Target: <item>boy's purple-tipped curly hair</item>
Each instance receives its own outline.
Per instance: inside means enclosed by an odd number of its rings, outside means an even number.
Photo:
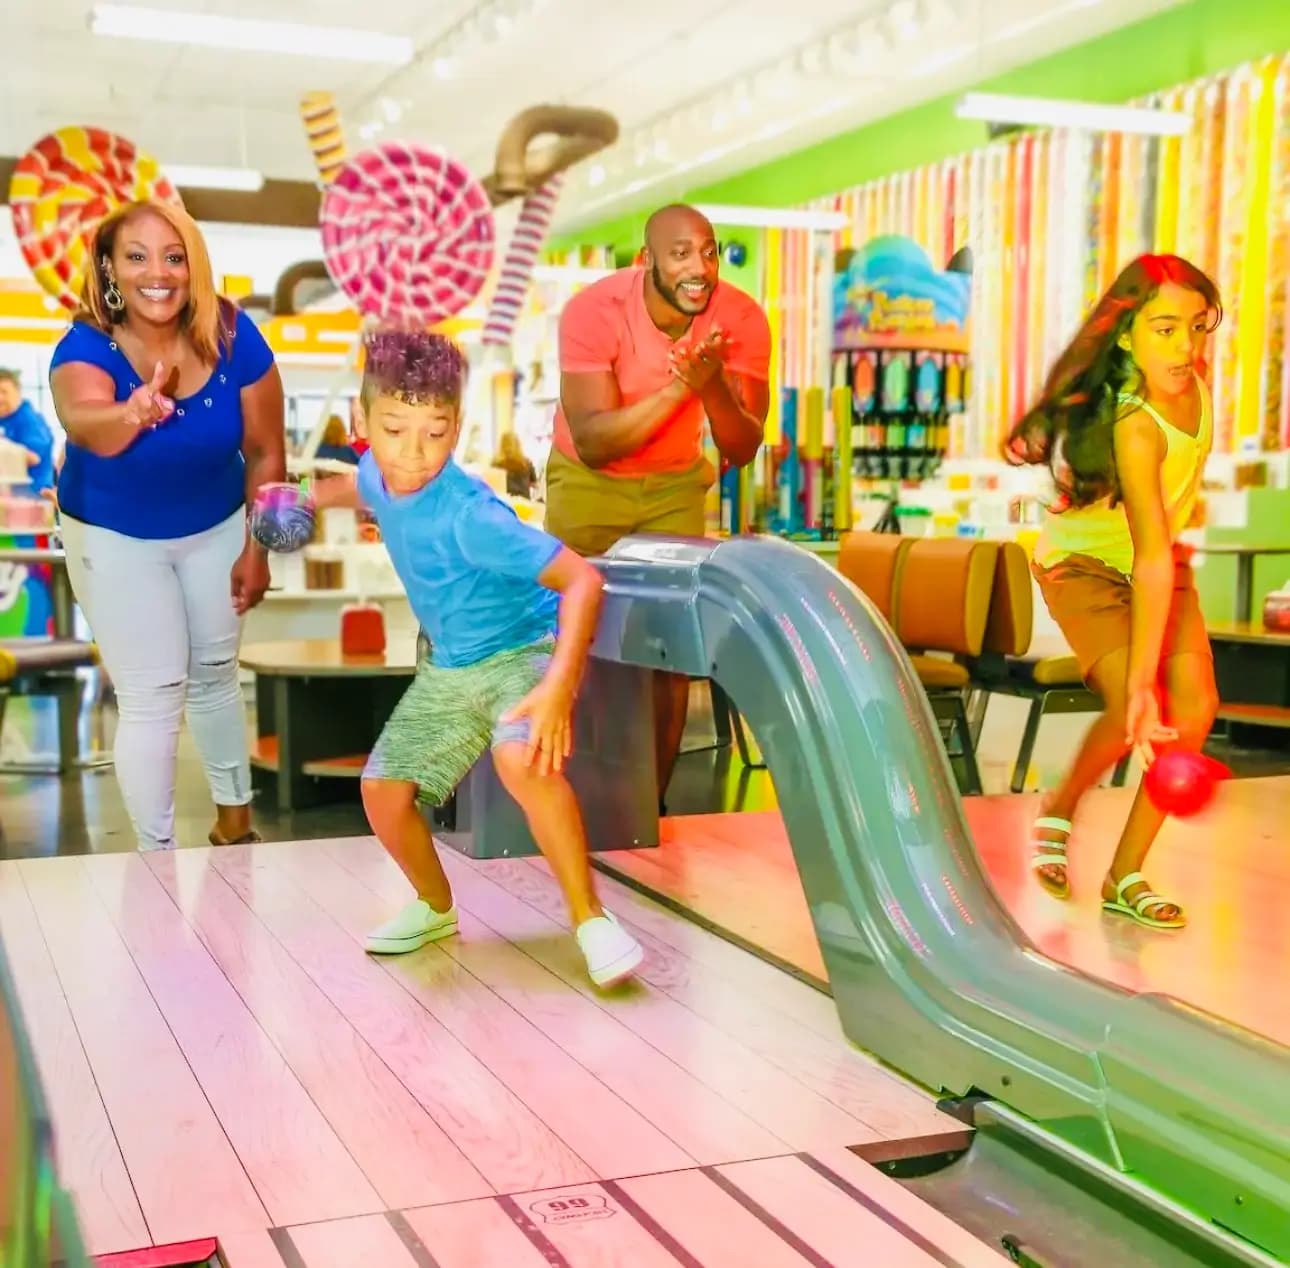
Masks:
[[[366,409],[377,396],[386,395],[415,404],[424,404],[436,401],[460,406],[464,394],[467,372],[466,357],[456,343],[445,336],[421,331],[381,330],[368,335],[365,340],[366,355],[361,398]]]

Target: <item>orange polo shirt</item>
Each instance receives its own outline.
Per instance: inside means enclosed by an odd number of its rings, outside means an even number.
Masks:
[[[695,316],[688,331],[675,342],[650,319],[644,303],[644,269],[637,267],[620,270],[578,292],[563,309],[559,325],[559,359],[562,373],[612,372],[617,380],[623,406],[630,405],[667,385],[670,380],[669,352],[704,339],[717,327],[728,339],[725,367],[733,374],[764,381],[769,378],[770,330],[764,311],[749,295],[719,280],[705,311]],[[597,469],[610,475],[635,476],[686,470],[701,460],[705,412],[698,394],[691,394],[640,450]],[[579,462],[562,406],[557,406],[554,422],[553,446],[568,459]]]

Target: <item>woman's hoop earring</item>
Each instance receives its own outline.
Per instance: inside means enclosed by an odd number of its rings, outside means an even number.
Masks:
[[[111,312],[115,315],[119,315],[125,311],[125,300],[114,279],[109,279],[108,284],[104,292],[104,301]]]

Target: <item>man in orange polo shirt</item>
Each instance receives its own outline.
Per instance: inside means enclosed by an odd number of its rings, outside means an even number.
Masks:
[[[578,292],[563,310],[559,328],[561,395],[546,474],[546,530],[583,555],[601,555],[623,536],[645,533],[703,536],[706,494],[714,475],[701,450],[705,418],[723,461],[741,467],[753,459],[761,444],[769,403],[770,331],[764,311],[749,295],[718,279],[719,249],[710,222],[692,207],[675,204],[656,211],[646,224],[643,266],[624,269]],[[688,678],[658,672],[655,687],[656,746],[660,800],[669,782],[685,723]]]

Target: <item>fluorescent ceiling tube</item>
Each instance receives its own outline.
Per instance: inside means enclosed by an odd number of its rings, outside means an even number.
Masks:
[[[163,171],[176,186],[191,188],[204,188],[252,192],[260,191],[265,183],[264,173],[251,169],[209,166],[199,166],[163,164]]]
[[[701,204],[695,208],[712,223],[728,227],[765,227],[791,229],[836,230],[846,226],[847,218],[844,213],[793,209],[705,204]]]
[[[1098,132],[1116,132],[1165,136],[1186,134],[1194,124],[1191,116],[1184,113],[1137,107],[1105,105],[1085,102],[975,93],[968,93],[957,104],[956,113],[959,118],[984,120],[992,123],[1077,129]]]
[[[382,63],[400,65],[410,62],[414,51],[412,39],[353,29],[225,17],[217,15],[111,4],[95,4],[91,13],[90,29],[97,35],[265,53],[292,54],[323,59]]]

